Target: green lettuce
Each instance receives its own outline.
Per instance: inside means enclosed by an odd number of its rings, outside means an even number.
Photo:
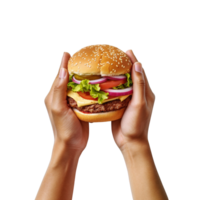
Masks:
[[[71,78],[69,83],[68,84],[68,88],[75,92],[90,92],[90,96],[94,98],[98,98],[98,103],[101,104],[102,104],[104,100],[108,98],[108,93],[106,93],[102,91],[100,91],[100,89],[99,84],[89,84],[89,80],[86,79],[81,81],[80,84],[75,84],[77,83],[72,82],[72,77],[70,76]]]
[[[125,84],[121,84],[118,86],[112,88],[114,89],[123,89],[131,86],[133,83],[131,79],[131,77],[129,73],[127,73],[125,74],[127,78],[127,82]]]

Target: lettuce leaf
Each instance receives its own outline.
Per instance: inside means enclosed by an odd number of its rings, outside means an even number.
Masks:
[[[121,84],[118,86],[112,88],[114,89],[123,89],[131,86],[133,83],[131,79],[131,77],[129,73],[127,73],[125,74],[127,78],[127,82],[125,84]]]
[[[70,89],[74,92],[90,92],[90,96],[94,98],[98,98],[98,103],[101,104],[102,104],[105,99],[108,99],[108,94],[110,94],[103,91],[100,91],[100,87],[99,84],[89,84],[89,80],[86,79],[81,81],[80,84],[79,84],[72,82],[72,79],[73,75],[69,75],[71,76],[69,78],[68,89]],[[114,89],[123,89],[131,86],[133,83],[131,79],[131,77],[129,73],[126,73],[127,81],[125,84],[121,84],[118,86],[112,88]]]

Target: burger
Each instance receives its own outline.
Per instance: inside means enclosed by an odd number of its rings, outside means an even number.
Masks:
[[[132,65],[131,61],[127,55],[121,50],[115,47],[108,45],[94,45],[83,48],[74,54],[70,59],[68,63],[68,70],[70,75],[68,84],[67,97],[68,106],[72,108],[79,119],[83,121],[90,122],[98,122],[113,121],[121,118],[131,98],[132,93],[133,93],[131,76],[130,74]]]

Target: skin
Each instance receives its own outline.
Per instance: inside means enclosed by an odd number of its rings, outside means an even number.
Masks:
[[[133,65],[132,70],[132,75],[134,94],[126,110],[122,119],[112,122],[112,131],[115,142],[121,151],[124,157],[128,172],[133,196],[134,200],[166,200],[168,199],[156,169],[151,152],[148,140],[148,129],[155,99],[155,96],[150,88],[144,71],[140,63],[139,63],[131,50],[126,52],[132,61]],[[69,77],[67,67],[70,56],[68,53],[64,53],[58,75],[55,79],[49,93],[45,99],[45,103],[51,122],[54,134],[54,145],[50,162],[36,197],[36,200],[71,200],[72,198],[76,171],[79,158],[82,152],[86,147],[89,135],[89,127],[88,123],[79,120],[71,109],[67,105],[66,97],[67,85]]]

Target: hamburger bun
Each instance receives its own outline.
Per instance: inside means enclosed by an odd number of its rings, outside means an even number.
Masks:
[[[108,45],[94,45],[83,48],[74,54],[70,59],[68,63],[68,70],[70,75],[76,75],[85,77],[90,76],[96,75],[105,76],[112,76],[123,75],[130,72],[132,67],[132,63],[129,57],[121,50],[115,47]],[[90,122],[98,122],[113,121],[121,118],[126,108],[124,107],[120,109],[107,112],[107,111],[94,113],[95,112],[90,111],[90,113],[85,113],[72,106],[72,108],[79,119],[83,121]],[[76,99],[74,96],[74,102]],[[86,79],[88,78],[83,78]]]
[[[122,117],[124,113],[126,108],[123,108],[118,110],[107,112],[97,113],[93,113],[89,114],[78,111],[80,110],[74,109],[73,109],[78,118],[83,121],[88,122],[99,122],[114,121],[119,119],[122,118]]]
[[[119,75],[123,74],[130,73],[130,72],[132,65],[131,61],[127,55],[121,50],[115,47],[108,45],[91,45],[93,46],[88,46],[84,48],[83,48],[74,54],[70,59],[68,65],[68,70],[70,74],[85,75],[92,75],[111,76]]]

